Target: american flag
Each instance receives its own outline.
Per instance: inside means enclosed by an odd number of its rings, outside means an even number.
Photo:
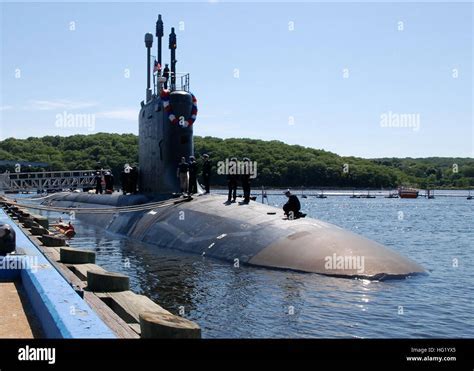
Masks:
[[[161,70],[161,66],[156,59],[154,62],[154,70],[152,71],[157,72],[160,70]]]

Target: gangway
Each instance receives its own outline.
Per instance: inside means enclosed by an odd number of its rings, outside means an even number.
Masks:
[[[95,183],[94,179],[97,170],[76,170],[74,171],[55,171],[7,173],[0,174],[0,190],[6,192],[18,192],[41,191],[86,188],[94,187]]]

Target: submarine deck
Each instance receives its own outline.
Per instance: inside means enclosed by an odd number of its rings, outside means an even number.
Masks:
[[[102,227],[113,233],[121,234],[146,243],[228,261],[233,262],[237,259],[243,263],[277,269],[287,269],[335,276],[371,278],[376,279],[399,278],[414,274],[425,273],[422,267],[381,244],[329,223],[308,217],[294,220],[284,220],[283,211],[274,207],[254,202],[247,204],[226,204],[227,197],[220,195],[210,194],[196,197],[189,202],[183,202],[158,208],[151,207],[147,210],[136,212],[120,212],[105,214],[80,214],[86,222]],[[100,209],[133,204],[134,200],[141,204],[145,203],[142,196],[95,195],[89,194],[69,194],[56,197],[50,200],[51,205],[69,208],[87,208]]]

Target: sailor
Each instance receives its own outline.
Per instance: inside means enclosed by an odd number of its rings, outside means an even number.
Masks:
[[[246,157],[244,158],[243,159],[243,173],[241,177],[242,183],[242,187],[244,195],[244,199],[243,204],[248,204],[250,200],[251,187],[250,182],[250,159]]]
[[[237,158],[234,157],[230,159],[230,160],[227,178],[228,184],[228,198],[227,202],[230,203],[234,203],[236,202],[237,192],[237,186],[238,180],[237,169],[238,163]]]
[[[135,194],[137,193],[138,175],[139,177],[137,166],[133,166],[130,171],[130,193]]]
[[[165,67],[163,71],[163,77],[165,78],[164,85],[164,89],[167,89],[169,77],[170,75],[170,70],[167,63],[166,65],[165,63]]]
[[[106,194],[110,194],[113,193],[113,189],[114,179],[113,175],[110,171],[106,171],[106,172],[104,176],[105,186]]]
[[[96,186],[95,189],[95,193],[97,194],[101,194],[103,193],[102,182],[102,175],[100,171],[97,171],[95,176],[94,178]]]
[[[284,193],[288,199],[287,203],[284,204],[283,209],[285,214],[288,218],[289,219],[295,219],[301,217],[302,215],[300,212],[301,207],[300,202],[297,196],[292,194],[291,194],[290,190],[288,190]]]
[[[203,181],[205,189],[205,193],[210,193],[210,178],[212,165],[208,154],[203,154],[202,157],[204,161],[202,167],[202,171]]]
[[[132,169],[128,163],[124,165],[124,168],[122,172],[121,171],[121,176],[122,190],[124,195],[125,195],[130,192],[130,175],[131,169]]]
[[[177,169],[177,177],[179,178],[181,191],[183,195],[187,194],[189,189],[189,165],[186,161],[185,157],[182,157]]]
[[[192,195],[193,194],[197,193],[197,164],[196,160],[194,156],[190,156],[189,159],[189,191]]]

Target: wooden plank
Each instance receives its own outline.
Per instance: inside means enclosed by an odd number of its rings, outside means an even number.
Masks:
[[[68,268],[82,280],[87,282],[87,272],[90,271],[107,272],[106,270],[99,266],[95,264],[65,264]]]
[[[54,262],[59,262],[60,259],[60,255],[58,249],[53,247],[45,247],[45,246],[41,249],[44,255]]]
[[[139,338],[139,334],[135,331],[121,318],[96,295],[92,292],[84,291],[84,299],[95,312],[112,331],[120,338]]]
[[[141,337],[141,328],[139,323],[129,323],[128,325],[133,331],[135,333],[140,337]]]
[[[139,338],[138,334],[130,328],[128,324],[124,321],[110,308],[99,298],[91,292],[83,291],[84,300],[91,308],[116,335],[120,338]],[[83,289],[85,288],[87,284],[72,272],[65,264],[59,263],[59,247],[49,247],[41,246],[40,248],[50,261],[61,273],[71,285]]]
[[[114,292],[104,293],[103,297],[107,297],[110,299],[108,304],[112,309],[115,312],[128,323],[139,323],[139,314],[143,312],[150,311],[158,312],[168,314],[172,314],[160,306],[147,297],[142,295],[139,295],[131,291],[124,291],[122,292]]]

